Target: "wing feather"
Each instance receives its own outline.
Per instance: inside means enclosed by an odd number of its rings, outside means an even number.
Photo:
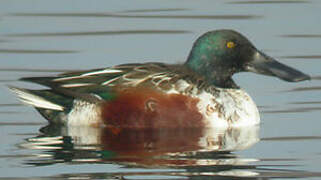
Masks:
[[[58,75],[54,77],[31,77],[23,78],[20,80],[32,82],[49,87],[53,91],[64,95],[91,101],[95,102],[99,101],[98,96],[104,92],[110,92],[111,88],[119,86],[124,87],[149,86],[147,87],[160,89],[163,87],[168,87],[173,79],[179,75],[173,71],[173,67],[160,63],[146,63],[144,64],[126,64],[105,68],[86,71],[69,72]]]

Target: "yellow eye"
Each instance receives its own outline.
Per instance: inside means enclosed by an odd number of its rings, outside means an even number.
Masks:
[[[228,41],[226,45],[227,47],[228,48],[234,48],[236,44],[234,42],[230,41],[229,42]]]

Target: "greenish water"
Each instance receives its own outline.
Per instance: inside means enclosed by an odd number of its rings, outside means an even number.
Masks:
[[[321,75],[320,71],[321,63],[320,45],[321,37],[321,2],[317,0],[251,1],[235,0],[201,1],[149,1],[145,0],[125,1],[96,1],[80,0],[76,1],[4,0],[0,4],[0,172],[0,179],[167,179],[275,179],[290,178],[319,179],[321,175]],[[12,93],[8,91],[6,85],[13,85],[31,88],[40,88],[36,85],[16,81],[19,77],[53,75],[64,71],[105,67],[123,63],[158,61],[168,63],[183,62],[186,58],[194,40],[207,30],[224,29],[234,29],[245,35],[260,49],[284,63],[295,67],[313,76],[311,81],[296,83],[287,83],[274,78],[247,73],[241,73],[234,77],[237,83],[249,93],[259,107],[262,124],[258,127],[243,129],[234,129],[184,130],[177,132],[166,130],[158,132],[128,132],[116,138],[100,129],[66,129],[62,127],[47,127],[46,120],[30,107],[21,105]],[[200,145],[194,142],[207,142]]]

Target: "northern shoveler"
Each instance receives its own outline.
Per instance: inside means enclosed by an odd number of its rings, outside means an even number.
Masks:
[[[38,77],[22,78],[22,80],[34,82],[49,87],[49,89],[39,90],[30,90],[13,87],[10,89],[16,93],[23,102],[33,106],[51,123],[60,123],[73,126],[77,125],[101,126],[115,128],[151,128],[204,127],[253,125],[259,123],[260,119],[257,107],[249,95],[236,85],[232,78],[233,74],[245,71],[274,76],[286,81],[295,82],[311,79],[308,75],[278,62],[255,48],[249,40],[238,32],[231,30],[217,30],[205,33],[196,40],[186,62],[182,64],[147,63],[143,64],[124,64],[106,68],[86,71],[65,73],[54,77]]]

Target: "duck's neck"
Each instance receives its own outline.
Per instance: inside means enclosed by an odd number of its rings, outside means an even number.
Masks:
[[[220,64],[216,63],[216,65],[213,60],[207,60],[208,56],[204,55],[200,56],[199,55],[192,52],[191,52],[187,60],[184,65],[191,70],[195,72],[204,78],[208,83],[217,87],[224,88],[230,88],[237,89],[239,88],[233,80],[232,78],[233,72],[234,74],[233,70],[226,68]],[[213,56],[210,58],[215,58],[217,57]]]

